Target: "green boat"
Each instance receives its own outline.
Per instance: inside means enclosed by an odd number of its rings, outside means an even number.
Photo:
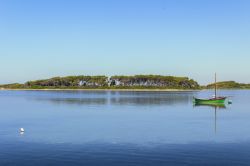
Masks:
[[[228,97],[218,97],[217,94],[217,89],[216,76],[216,72],[215,75],[215,93],[214,97],[206,99],[195,98],[195,96],[193,100],[194,104],[204,105],[213,104],[224,104],[227,98]]]
[[[194,103],[197,104],[224,104],[226,99],[226,97],[213,97],[215,98],[205,99],[194,98]]]

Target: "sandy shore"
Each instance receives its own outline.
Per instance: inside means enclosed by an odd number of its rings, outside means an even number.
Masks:
[[[8,91],[129,91],[133,92],[137,91],[142,92],[188,92],[201,91],[199,90],[194,90],[178,89],[9,89],[1,88],[0,90],[5,91],[3,90]]]

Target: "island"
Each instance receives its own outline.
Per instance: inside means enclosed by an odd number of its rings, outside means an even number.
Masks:
[[[29,81],[23,84],[19,83],[0,85],[0,90],[62,90],[127,90],[150,91],[187,91],[192,90],[213,89],[216,85],[212,83],[207,85],[201,85],[196,81],[187,77],[166,76],[158,75],[142,75],[126,76],[122,75],[109,77],[104,75],[100,76],[87,76],[81,75],[79,76],[53,77],[53,78],[31,81]],[[250,84],[240,83],[233,81],[225,81],[221,82],[216,82],[217,89],[250,89]]]
[[[194,80],[187,77],[164,76],[160,75],[145,75],[123,76],[124,75],[116,76],[110,76],[112,77],[104,76],[84,76],[82,75],[80,76],[55,77],[54,78],[46,79],[41,80],[29,81],[23,84],[17,83],[2,85],[0,85],[0,89],[11,89],[44,90],[55,90],[59,89],[60,90],[66,89],[72,90],[76,89],[77,90],[92,89],[96,90],[101,89],[101,90],[105,89],[122,90],[152,90],[197,90],[202,87]]]
[[[250,84],[240,83],[233,81],[224,81],[222,82],[217,82],[216,84],[217,88],[222,89],[250,89]],[[210,84],[206,86],[205,87],[205,88],[210,89],[214,88],[215,86],[215,84],[213,83],[211,84]]]

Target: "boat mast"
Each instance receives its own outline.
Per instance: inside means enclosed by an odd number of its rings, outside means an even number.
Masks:
[[[216,72],[215,75],[215,98],[217,98],[217,83]]]

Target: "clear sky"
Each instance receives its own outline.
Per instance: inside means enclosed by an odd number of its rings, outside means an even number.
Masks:
[[[218,73],[219,80],[235,80],[241,82],[250,82],[250,0],[244,0],[66,0],[0,0],[0,83],[20,82],[56,76],[77,75],[113,75],[154,74],[184,76],[193,78],[202,84],[213,81],[214,71]]]

